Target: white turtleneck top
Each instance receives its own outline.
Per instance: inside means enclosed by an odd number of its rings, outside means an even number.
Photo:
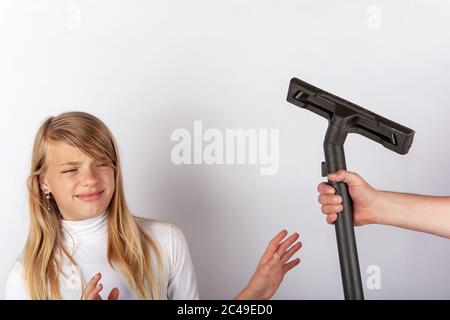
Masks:
[[[80,299],[82,294],[82,280],[86,283],[99,272],[102,276],[99,282],[103,284],[103,289],[99,295],[106,300],[109,293],[116,286],[119,290],[119,299],[140,299],[130,287],[123,273],[112,268],[107,259],[107,229],[108,213],[103,213],[102,215],[89,219],[78,221],[61,220],[65,246],[79,266],[75,266],[66,258],[61,261],[62,273],[66,274],[60,276],[60,292],[63,299]],[[181,230],[171,223],[145,219],[135,218],[141,229],[158,244],[163,262],[163,272],[160,274],[155,266],[153,273],[158,276],[159,285],[162,299],[199,299],[196,275],[186,240]],[[8,274],[6,286],[5,299],[30,299],[23,276],[23,263],[19,258]],[[156,266],[156,258],[152,258],[152,264]]]

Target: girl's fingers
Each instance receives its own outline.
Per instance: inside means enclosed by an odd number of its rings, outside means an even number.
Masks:
[[[108,296],[108,300],[118,300],[119,294],[119,289],[117,288],[113,288]]]
[[[87,292],[86,296],[86,300],[101,300],[101,298],[99,294],[102,289],[103,289],[103,285],[101,284],[100,284],[91,291],[90,292],[86,291]]]
[[[282,257],[287,249],[299,238],[299,234],[297,233],[295,233],[290,236],[283,242],[278,246],[277,252],[280,257]]]
[[[92,277],[91,279],[86,286],[85,291],[86,292],[91,291],[95,288],[96,288],[98,282],[101,278],[101,274],[99,273]]]
[[[283,266],[283,274],[285,274],[300,263],[300,259],[298,258],[296,259],[291,261]]]
[[[300,242],[298,242],[291,247],[289,249],[281,258],[281,261],[283,264],[287,262],[302,246],[302,243]]]
[[[273,255],[276,252],[280,242],[284,239],[287,234],[287,230],[282,230],[270,241],[261,259],[261,262],[264,263],[268,261]]]
[[[103,285],[98,283],[101,278],[101,274],[99,273],[98,273],[89,281],[85,289],[85,299],[88,300],[102,300],[102,298],[99,293],[103,290]],[[109,294],[108,296],[108,300],[117,300],[119,296],[119,292],[118,288],[113,288]]]

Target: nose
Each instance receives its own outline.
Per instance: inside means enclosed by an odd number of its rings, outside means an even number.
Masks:
[[[80,176],[81,180],[81,184],[84,186],[92,186],[97,184],[98,182],[98,177],[96,171],[89,167],[82,171],[82,175]]]

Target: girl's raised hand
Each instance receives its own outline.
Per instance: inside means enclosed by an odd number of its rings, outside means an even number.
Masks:
[[[291,235],[285,240],[281,242],[287,235],[287,230],[283,230],[271,240],[267,248],[261,258],[254,274],[246,287],[235,299],[255,300],[260,299],[270,299],[276,292],[284,278],[285,274],[300,263],[300,259],[298,258],[288,262],[288,261],[302,246],[301,242],[294,243],[299,237],[298,232]]]
[[[98,273],[90,280],[85,289],[85,291],[83,297],[84,300],[102,300],[102,299],[99,293],[103,289],[103,285],[98,283],[101,278],[101,274],[99,273]],[[118,288],[113,288],[109,294],[108,296],[108,300],[118,300],[119,295],[119,291]]]

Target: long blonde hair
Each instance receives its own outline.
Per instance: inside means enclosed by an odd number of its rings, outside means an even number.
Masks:
[[[125,276],[129,284],[139,297],[146,299],[161,299],[158,278],[151,261],[151,255],[155,255],[159,272],[162,264],[160,252],[156,243],[139,227],[127,206],[124,193],[120,160],[117,146],[112,134],[103,122],[91,114],[80,112],[67,112],[55,117],[51,117],[44,121],[37,133],[33,149],[30,175],[28,179],[28,195],[30,218],[29,232],[23,255],[24,275],[31,299],[61,299],[59,281],[61,271],[58,256],[66,256],[72,263],[77,264],[64,246],[61,228],[61,217],[57,204],[52,196],[48,200],[40,187],[39,176],[46,172],[46,152],[49,141],[61,141],[78,148],[93,159],[104,161],[114,169],[115,185],[115,190],[107,210],[108,214],[108,226],[107,255],[110,265],[114,268],[118,268]]]

